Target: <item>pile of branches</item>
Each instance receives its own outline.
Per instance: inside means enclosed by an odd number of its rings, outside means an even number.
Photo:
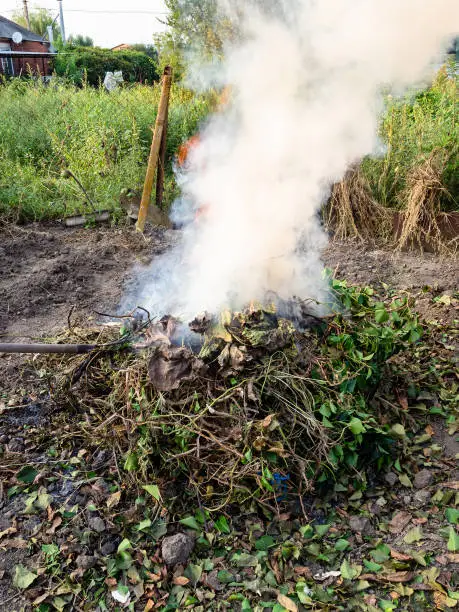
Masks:
[[[57,405],[65,408],[73,441],[86,449],[111,449],[116,459],[116,469],[122,474],[125,488],[139,491],[142,483],[156,483],[166,506],[184,502],[189,495],[208,511],[216,511],[231,503],[258,503],[271,509],[294,495],[300,499],[315,486],[339,479],[362,477],[369,466],[382,467],[395,443],[390,420],[397,418],[377,403],[377,391],[389,358],[420,337],[419,326],[406,298],[392,298],[386,303],[374,301],[371,288],[348,288],[345,282],[333,280],[334,313],[322,318],[306,316],[302,330],[269,308],[249,309],[240,313],[228,313],[217,320],[203,317],[190,324],[194,335],[202,340],[199,351],[177,343],[176,322],[170,318],[142,326],[133,345],[123,344],[115,350],[98,349],[90,357],[47,358],[47,370],[53,373],[53,394]],[[73,330],[73,334],[93,340],[96,331]],[[104,346],[113,347],[113,331],[112,327],[103,338]]]

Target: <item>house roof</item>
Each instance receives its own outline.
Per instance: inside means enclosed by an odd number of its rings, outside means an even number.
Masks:
[[[44,42],[43,37],[39,35],[0,15],[0,39],[3,38],[12,39],[13,34],[16,32],[21,32],[24,41]]]

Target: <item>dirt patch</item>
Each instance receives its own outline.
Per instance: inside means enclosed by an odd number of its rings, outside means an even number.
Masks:
[[[179,239],[181,233],[168,230],[150,229],[144,238],[136,233],[132,227],[126,228],[69,229],[57,224],[32,224],[23,228],[11,225],[0,227],[0,257],[2,261],[2,274],[0,278],[0,335],[5,341],[47,336],[66,325],[69,312],[74,307],[76,311],[85,315],[98,311],[113,311],[119,303],[125,284],[131,280],[134,264],[149,264],[154,257],[163,252]],[[427,287],[438,293],[456,290],[459,276],[459,260],[446,259],[430,254],[402,253],[373,249],[353,243],[333,242],[324,253],[324,264],[335,270],[338,277],[345,278],[351,283],[378,285],[384,283],[396,289],[417,290]]]
[[[33,224],[27,227],[5,226],[0,229],[0,256],[2,260],[2,274],[0,280],[0,334],[6,339],[31,338],[49,335],[66,324],[68,315],[73,306],[79,313],[90,314],[95,310],[103,311],[115,309],[123,292],[123,285],[135,263],[148,263],[156,255],[167,249],[174,240],[174,232],[160,229],[150,230],[144,238],[131,229],[98,228],[94,229],[71,229],[49,224]]]
[[[324,258],[326,265],[335,270],[338,277],[345,278],[352,284],[364,284],[378,286],[384,283],[397,290],[406,290],[414,292],[427,288],[437,293],[457,290],[459,275],[459,259],[442,257],[429,253],[407,252],[397,252],[390,250],[376,249],[353,242],[335,242],[331,243],[324,253]]]

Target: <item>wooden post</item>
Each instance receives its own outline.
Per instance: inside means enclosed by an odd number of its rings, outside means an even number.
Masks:
[[[167,143],[168,121],[168,110],[167,108],[166,116],[166,120],[164,125],[162,137],[159,154],[159,158],[157,170],[156,197],[156,205],[161,211],[163,208],[164,181],[165,179],[165,167],[166,157]],[[168,103],[168,109],[169,107],[169,101]]]
[[[168,66],[164,70],[162,90],[150,152],[143,192],[136,228],[137,231],[143,232],[150,204],[153,185],[156,167],[158,163],[158,158],[165,124],[167,120],[168,105],[172,81],[172,68]]]

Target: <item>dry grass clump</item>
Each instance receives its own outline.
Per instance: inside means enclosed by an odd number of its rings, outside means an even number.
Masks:
[[[448,239],[440,225],[448,224],[448,215],[440,210],[441,197],[448,193],[443,183],[442,178],[447,161],[441,151],[436,150],[421,164],[413,167],[407,178],[406,188],[401,195],[401,199],[404,205],[404,210],[401,214],[401,226],[396,237],[396,249],[403,250],[417,248],[424,250],[432,250],[439,253],[450,254],[457,252],[459,237]]]
[[[332,230],[337,239],[347,239],[352,238],[364,241],[387,237],[390,229],[390,211],[376,202],[373,197],[367,182],[359,168],[349,170],[342,181],[334,186],[331,197],[324,213],[326,227]]]

